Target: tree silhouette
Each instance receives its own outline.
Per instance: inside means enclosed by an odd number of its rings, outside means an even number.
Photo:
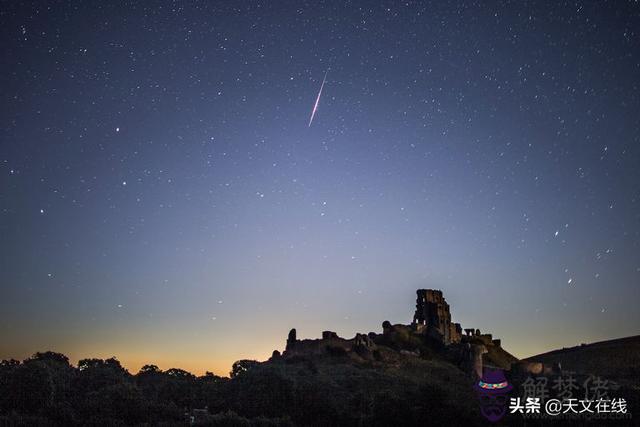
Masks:
[[[234,378],[241,374],[258,365],[260,363],[254,360],[242,359],[244,360],[239,360],[233,363],[231,372],[229,377]]]
[[[138,374],[139,375],[154,374],[158,374],[163,372],[158,368],[158,366],[151,364],[145,364],[140,370]]]

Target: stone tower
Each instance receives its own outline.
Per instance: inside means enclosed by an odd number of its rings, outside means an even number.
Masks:
[[[416,310],[414,316],[413,323],[417,325],[421,325],[426,328],[427,334],[439,340],[446,345],[460,341],[461,333],[461,328],[459,324],[451,322],[451,316],[449,306],[443,296],[442,291],[429,289],[418,289],[417,293]]]

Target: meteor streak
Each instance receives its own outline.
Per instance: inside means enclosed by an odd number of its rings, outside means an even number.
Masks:
[[[328,70],[325,73],[321,86],[314,105],[309,122],[308,127],[310,127],[314,118],[315,114],[317,110],[320,98],[322,93],[323,87],[326,81]]]

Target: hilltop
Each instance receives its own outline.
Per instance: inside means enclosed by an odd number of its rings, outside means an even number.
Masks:
[[[637,385],[637,381],[640,376],[640,335],[603,341],[555,350],[522,359],[529,362],[540,362],[546,365],[559,364],[564,371],[569,371],[584,375],[596,375],[616,382],[621,385]]]

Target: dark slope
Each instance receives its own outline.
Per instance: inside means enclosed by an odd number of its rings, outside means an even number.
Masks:
[[[523,360],[534,362],[542,362],[546,364],[560,363],[564,371],[570,371],[588,375],[592,374],[629,386],[638,385],[640,377],[640,335],[598,342],[560,349],[529,357]]]

